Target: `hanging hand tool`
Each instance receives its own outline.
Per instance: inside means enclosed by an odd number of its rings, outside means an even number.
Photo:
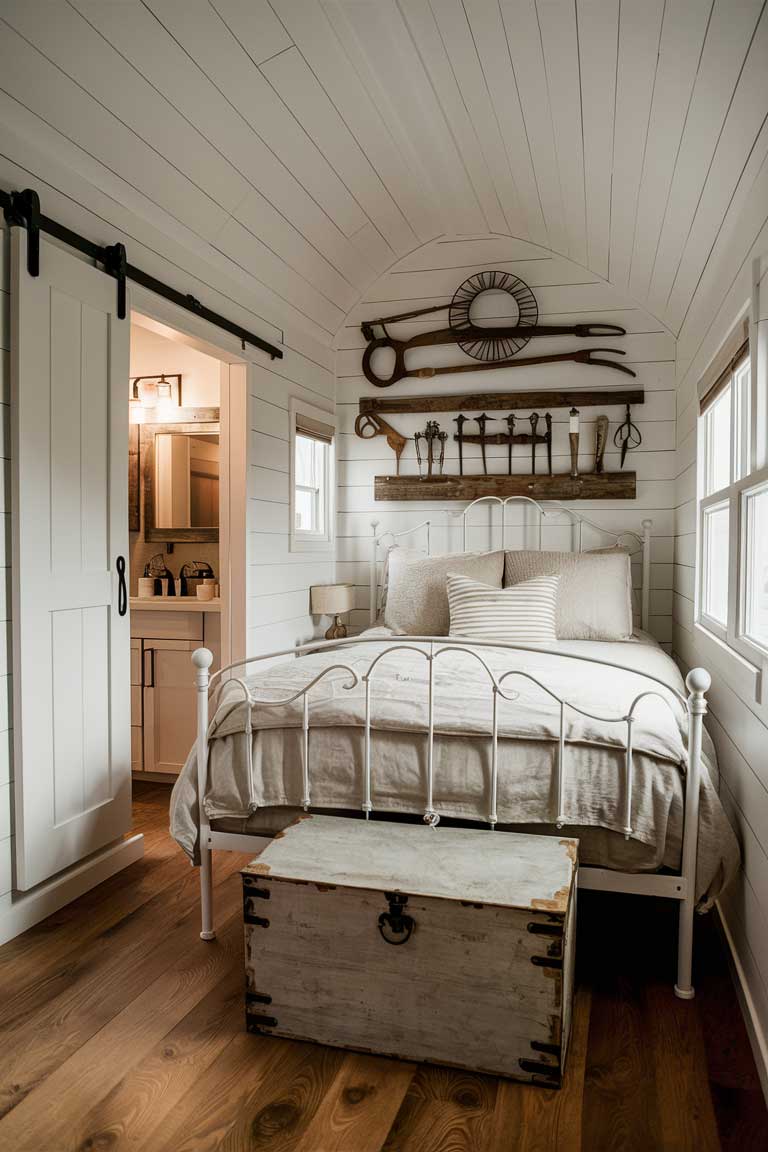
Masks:
[[[453,419],[457,426],[458,435],[457,435],[459,459],[459,475],[463,477],[463,427],[469,418],[468,418],[462,414]]]
[[[399,475],[400,469],[400,460],[404,449],[408,441],[406,437],[400,434],[378,415],[373,413],[362,413],[357,416],[355,423],[355,432],[358,437],[365,439],[371,439],[378,435],[386,436],[388,446],[393,450],[396,456],[396,474]]]
[[[509,439],[508,450],[508,474],[512,476],[512,463],[513,453],[514,433],[516,418],[514,412],[506,417],[506,422],[508,426]]]
[[[595,473],[599,474],[603,473],[604,467],[604,456],[609,425],[608,417],[604,415],[599,415],[596,420],[595,468]]]
[[[552,475],[552,418],[551,413],[547,412],[545,415],[546,431],[547,455],[548,469],[549,475]]]
[[[631,369],[617,362],[598,357],[594,353],[605,352],[620,355],[625,355],[623,350],[611,348],[593,348],[560,354],[519,359],[510,359],[492,362],[464,364],[436,368],[426,367],[409,371],[405,369],[403,357],[402,368],[399,372],[397,362],[391,378],[383,380],[376,377],[366,369],[365,356],[363,367],[366,376],[371,383],[378,387],[388,387],[405,378],[431,378],[438,375],[508,368],[527,367],[535,365],[570,361],[608,367],[633,376],[637,374]]]
[[[422,472],[422,456],[420,446],[421,440],[425,442],[427,450],[427,471],[426,478],[431,480],[436,463],[439,470],[438,474],[442,475],[444,460],[445,443],[449,434],[441,431],[438,423],[432,420],[427,422],[424,432],[417,432],[414,437],[420,477],[424,478]],[[439,455],[435,455],[435,446],[439,444]]]
[[[537,427],[539,419],[538,413],[533,412],[529,418],[531,426],[531,472],[534,476],[536,472],[536,445]]]
[[[631,421],[630,405],[627,403],[625,420],[616,431],[614,438],[614,444],[621,449],[620,467],[623,468],[628,450],[636,448],[642,443],[642,437],[640,432],[636,425]]]
[[[480,417],[475,418],[479,428],[480,434],[480,442],[483,470],[484,474],[487,475],[486,446],[486,426],[488,421],[494,419],[483,413]]]
[[[449,328],[418,334],[405,341],[395,340],[387,335],[377,339],[370,338],[363,356],[362,368],[367,380],[377,386],[387,386],[397,382],[405,376],[417,374],[406,372],[405,353],[410,348],[474,341],[478,343],[488,340],[490,333],[496,341],[510,341],[524,337],[547,337],[561,335],[574,335],[581,338],[626,335],[626,330],[617,325],[580,324],[572,326],[490,327],[475,326],[459,331]],[[394,364],[390,378],[376,376],[371,366],[372,357],[377,350],[387,348],[394,352]],[[483,358],[485,368],[505,364],[505,359],[495,359]],[[363,332],[373,332],[370,324],[363,324]]]
[[[579,426],[579,412],[575,407],[571,407],[569,415],[569,436],[571,465],[570,476],[574,478],[578,477]]]

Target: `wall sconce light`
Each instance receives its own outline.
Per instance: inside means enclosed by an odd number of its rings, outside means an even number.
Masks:
[[[132,378],[130,398],[132,402],[140,404],[144,410],[153,410],[159,408],[168,409],[169,407],[181,405],[181,374],[159,374]]]

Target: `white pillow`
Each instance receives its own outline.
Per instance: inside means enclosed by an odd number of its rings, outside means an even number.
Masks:
[[[521,643],[553,643],[557,640],[556,625],[556,613],[559,576],[550,576],[529,580],[505,589],[489,587],[463,576],[449,573],[447,577],[447,587],[450,612],[450,635],[476,639]]]
[[[532,579],[552,575],[560,576],[557,611],[557,635],[559,639],[618,641],[631,639],[633,631],[631,588],[631,562],[629,553],[624,548],[611,548],[582,553],[516,550],[506,552],[504,587],[515,586]]]
[[[409,549],[395,547],[388,553],[384,615],[384,624],[400,635],[446,636],[449,632],[449,614],[446,580],[447,571],[454,571],[500,589],[502,584],[504,552],[454,554],[429,557]]]

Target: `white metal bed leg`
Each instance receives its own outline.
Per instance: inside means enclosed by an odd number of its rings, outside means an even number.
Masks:
[[[689,758],[685,794],[685,817],[683,839],[681,872],[686,884],[685,897],[680,903],[679,912],[677,981],[674,988],[676,996],[683,999],[693,999],[692,969],[693,926],[696,900],[696,878],[701,751],[703,718],[707,710],[705,695],[711,684],[711,677],[703,668],[691,669],[685,681],[689,692],[688,704],[689,724]]]
[[[198,829],[200,861],[201,909],[201,940],[211,940],[215,938],[213,922],[213,895],[212,852],[209,846],[210,829],[203,803],[207,786],[208,768],[208,743],[207,739],[209,670],[213,660],[213,654],[207,648],[199,648],[192,653],[192,661],[196,669],[197,711],[197,771],[198,793]]]

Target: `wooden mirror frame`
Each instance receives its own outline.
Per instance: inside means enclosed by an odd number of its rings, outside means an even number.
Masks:
[[[143,478],[144,538],[148,542],[204,542],[219,543],[219,528],[159,528],[155,526],[154,497],[154,475],[155,437],[159,434],[220,434],[220,408],[190,408],[174,410],[178,420],[161,423],[147,422],[140,424],[140,442],[141,474]]]

